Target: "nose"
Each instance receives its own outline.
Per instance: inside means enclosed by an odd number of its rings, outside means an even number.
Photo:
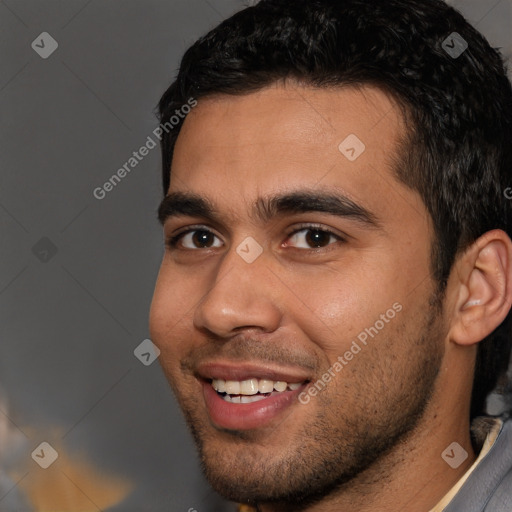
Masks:
[[[278,328],[281,321],[281,312],[278,306],[277,295],[278,289],[273,275],[265,264],[265,253],[261,254],[254,262],[248,263],[232,248],[224,257],[222,261],[218,266],[210,288],[196,307],[194,314],[194,324],[197,329],[209,331],[218,337],[227,338],[244,329],[251,328],[258,329],[264,332],[272,332]]]

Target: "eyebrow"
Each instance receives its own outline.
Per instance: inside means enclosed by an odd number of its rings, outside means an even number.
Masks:
[[[371,228],[382,228],[379,220],[375,214],[344,195],[339,193],[314,192],[310,190],[300,191],[260,198],[255,203],[253,208],[252,217],[264,223],[276,217],[288,214],[295,214],[316,212],[323,213],[350,219]],[[170,218],[183,216],[200,217],[213,222],[221,223],[221,216],[211,201],[204,197],[193,193],[173,192],[164,197],[158,208],[158,220],[163,225]]]

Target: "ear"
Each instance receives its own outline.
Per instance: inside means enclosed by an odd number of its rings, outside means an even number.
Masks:
[[[455,288],[456,296],[449,335],[450,340],[460,345],[471,345],[479,342],[495,330],[505,319],[512,305],[512,242],[506,233],[501,230],[493,230],[484,234],[471,245],[457,261],[454,268],[456,277]]]

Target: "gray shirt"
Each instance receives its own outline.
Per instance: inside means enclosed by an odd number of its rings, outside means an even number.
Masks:
[[[496,439],[489,451],[474,469],[459,491],[450,502],[443,512],[512,512],[512,419],[508,414],[500,417],[503,423]],[[477,430],[481,427],[483,418],[478,418],[480,425],[472,428],[472,432],[479,443]]]

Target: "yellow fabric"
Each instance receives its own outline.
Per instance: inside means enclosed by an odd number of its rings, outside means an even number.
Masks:
[[[442,512],[459,491],[470,475],[480,462],[490,450],[494,443],[502,426],[503,420],[496,418],[494,424],[488,434],[479,455],[473,464],[442,499],[438,503],[435,507],[428,512]]]

